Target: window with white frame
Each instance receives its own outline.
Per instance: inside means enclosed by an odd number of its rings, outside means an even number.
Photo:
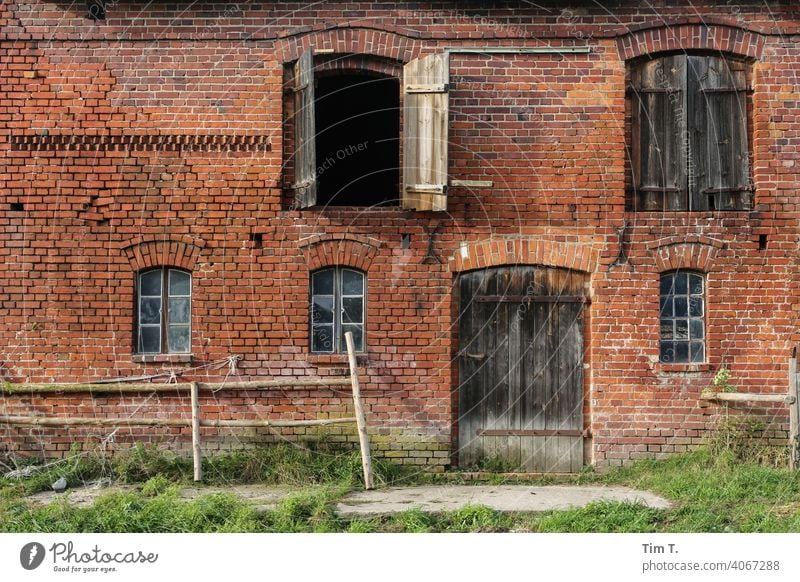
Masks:
[[[323,269],[313,273],[311,277],[311,309],[310,324],[311,352],[320,353],[342,353],[347,351],[344,335],[347,331],[352,332],[355,351],[364,351],[365,340],[364,327],[366,308],[366,280],[364,274],[353,269],[336,267]]]
[[[138,277],[137,296],[137,352],[143,354],[176,353],[189,353],[191,345],[191,274],[185,271],[164,267],[141,272]]]

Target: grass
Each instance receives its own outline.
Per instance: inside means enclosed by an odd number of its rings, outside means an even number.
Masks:
[[[347,492],[361,486],[361,466],[357,453],[345,451],[313,451],[287,446],[276,446],[207,459],[204,471],[209,485],[255,482],[291,487],[294,492],[275,507],[262,511],[229,493],[211,493],[190,501],[179,497],[180,487],[190,484],[191,468],[185,459],[146,447],[136,447],[127,455],[111,460],[78,455],[22,480],[0,477],[0,531],[13,532],[510,532],[800,532],[800,473],[742,460],[738,450],[711,447],[657,461],[643,461],[602,475],[587,471],[574,477],[574,483],[623,485],[655,492],[673,500],[673,509],[652,509],[639,504],[620,502],[597,502],[579,509],[541,513],[501,513],[482,506],[467,506],[455,511],[432,514],[413,509],[391,516],[343,519],[335,513],[335,504]],[[73,507],[62,500],[42,507],[31,507],[23,496],[46,488],[61,475],[73,483],[104,477],[137,484],[133,490],[106,494],[89,507]],[[382,461],[377,466],[378,479],[382,484],[428,482],[429,476],[412,476]]]

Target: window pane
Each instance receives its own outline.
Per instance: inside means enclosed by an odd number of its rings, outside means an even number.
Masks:
[[[312,352],[333,352],[333,325],[314,325],[312,328]]]
[[[704,362],[705,358],[704,349],[704,344],[701,342],[692,342],[691,347],[692,362]]]
[[[661,317],[673,317],[673,298],[661,298]]]
[[[688,313],[687,297],[675,297],[674,301],[675,317],[686,317]]]
[[[667,295],[672,294],[673,278],[673,274],[668,274],[661,277],[660,284],[660,295]]]
[[[704,337],[704,327],[702,319],[694,319],[690,321],[691,325],[691,339],[700,339]]]
[[[342,315],[342,323],[362,323],[362,313],[363,301],[361,297],[344,297],[342,301],[343,310]]]
[[[161,296],[161,280],[162,270],[155,270],[144,273],[140,276],[140,287],[139,291],[141,296]]]
[[[141,326],[140,330],[139,353],[157,353],[161,351],[161,330],[160,326]]]
[[[342,351],[346,351],[345,333],[349,331],[353,333],[353,337],[354,349],[357,351],[363,351],[363,325],[358,325],[349,324],[347,325],[342,325],[341,348]]]
[[[171,325],[168,329],[168,336],[169,352],[173,353],[178,352],[188,352],[190,348],[190,331],[189,326],[179,325]]]
[[[328,269],[321,271],[319,271],[313,274],[312,283],[312,293],[316,295],[333,295],[334,291],[334,285],[333,281],[334,273],[334,269]]]
[[[312,323],[316,324],[323,323],[333,323],[333,296],[313,296],[312,313]]]
[[[173,270],[171,270],[169,276],[169,294],[172,296],[176,296],[181,295],[186,296],[190,294],[190,275],[184,272]]]
[[[691,297],[689,301],[690,308],[689,311],[689,315],[692,317],[703,317],[703,297]]]
[[[161,301],[160,297],[142,297],[140,303],[139,324],[160,324],[160,319]]]
[[[675,362],[684,363],[689,361],[689,346],[688,342],[676,342],[675,347]]]
[[[699,295],[703,294],[703,277],[695,274],[691,274],[689,286],[690,286],[690,293]]]
[[[363,295],[363,275],[360,273],[348,270],[342,270],[342,295]]]
[[[683,273],[679,273],[675,275],[675,294],[680,295],[684,295],[688,293],[688,287],[687,283],[688,275]]]
[[[666,363],[671,363],[675,361],[674,342],[660,342],[660,356],[661,362]]]
[[[662,340],[669,340],[674,339],[673,330],[673,321],[671,320],[661,321],[660,332],[660,336]]]
[[[187,324],[190,323],[190,299],[188,298],[171,298],[169,301],[169,323]]]
[[[675,320],[675,340],[689,340],[689,331],[688,320]]]

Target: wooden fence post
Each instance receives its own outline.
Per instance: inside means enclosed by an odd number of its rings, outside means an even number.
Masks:
[[[198,387],[197,382],[192,382],[190,387],[191,395],[191,415],[192,437],[193,460],[194,468],[194,481],[198,482],[202,480],[202,462],[200,438],[200,413]]]
[[[360,395],[360,387],[357,370],[357,363],[353,343],[352,332],[346,332],[345,337],[348,354],[356,421],[358,430],[364,476],[365,489],[369,490],[374,488],[368,433],[366,427],[366,419]]]
[[[790,417],[789,445],[790,463],[791,469],[797,469],[800,465],[800,428],[798,424],[800,421],[800,390],[798,390],[797,359],[796,348],[793,348],[792,356],[790,360],[788,394]]]

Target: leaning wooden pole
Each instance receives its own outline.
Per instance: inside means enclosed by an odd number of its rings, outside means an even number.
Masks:
[[[192,382],[190,387],[191,399],[192,444],[194,471],[194,481],[198,482],[202,480],[202,461],[200,437],[200,417],[199,390],[196,382]]]
[[[369,441],[366,424],[366,419],[360,395],[360,387],[357,369],[357,364],[353,342],[352,332],[345,332],[345,338],[348,354],[356,422],[358,430],[364,477],[365,490],[374,489],[372,468]]]
[[[793,402],[789,402],[790,418],[789,445],[790,463],[791,469],[797,469],[800,465],[800,390],[798,389],[797,358],[796,348],[794,348],[790,361],[789,372],[788,387],[790,399],[793,397]]]

